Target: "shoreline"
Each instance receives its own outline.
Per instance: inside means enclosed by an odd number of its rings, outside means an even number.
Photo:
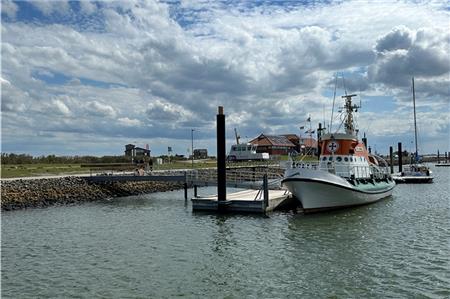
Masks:
[[[30,208],[42,208],[55,205],[62,205],[89,202],[110,198],[168,191],[179,190],[184,188],[184,182],[148,181],[135,181],[121,182],[99,183],[88,182],[86,179],[89,175],[84,175],[74,176],[69,174],[55,177],[51,176],[41,177],[33,177],[10,179],[1,179],[1,211],[9,211]],[[262,180],[261,168],[262,167],[257,166],[253,167],[248,167],[249,172],[239,174],[240,177],[254,178],[259,176]],[[272,173],[282,173],[283,171],[279,168],[262,168],[265,171],[269,170]],[[161,173],[172,174],[184,174],[185,171],[161,171]],[[214,172],[217,170],[211,169],[196,170],[202,173]],[[236,170],[230,170],[229,174],[233,174]]]
[[[1,180],[1,211],[9,211],[30,208],[42,208],[55,205],[61,205],[81,203],[116,197],[127,196],[149,193],[171,191],[183,188],[183,183],[165,182],[116,182],[108,184],[95,184],[87,182],[84,178],[75,176],[67,176],[58,178],[45,178],[6,180]]]

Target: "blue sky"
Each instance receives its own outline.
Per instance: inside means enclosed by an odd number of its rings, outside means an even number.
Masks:
[[[1,69],[2,129],[2,152],[26,153],[36,155],[121,155],[125,143],[148,144],[155,155],[166,153],[168,145],[178,154],[186,154],[190,145],[191,129],[195,128],[194,143],[196,148],[207,148],[215,154],[215,114],[219,105],[224,106],[227,117],[228,146],[233,142],[234,128],[250,140],[261,133],[271,134],[300,133],[298,128],[310,114],[313,124],[330,121],[335,75],[338,74],[337,100],[345,91],[361,95],[362,108],[357,118],[360,131],[367,133],[370,145],[383,153],[399,141],[410,145],[413,135],[411,76],[415,76],[419,132],[419,151],[426,153],[449,151],[450,85],[450,12],[445,2],[427,1],[126,1],[2,1],[2,65]]]

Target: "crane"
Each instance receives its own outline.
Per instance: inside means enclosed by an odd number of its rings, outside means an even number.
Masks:
[[[235,127],[234,129],[236,141],[236,144],[241,144],[239,143],[240,137],[237,132],[237,130]]]

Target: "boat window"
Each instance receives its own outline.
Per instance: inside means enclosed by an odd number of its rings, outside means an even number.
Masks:
[[[344,157],[344,161],[347,162],[348,162],[348,157]]]
[[[331,156],[327,159],[330,161],[334,160],[333,159],[333,157]]]
[[[326,159],[328,158],[324,156],[322,159],[324,161],[328,160]]]
[[[339,162],[343,161],[342,160],[342,157],[338,157],[335,159]]]
[[[353,162],[353,158],[351,156],[350,158],[350,162]]]
[[[236,146],[233,146],[232,149],[234,151],[236,151]]]

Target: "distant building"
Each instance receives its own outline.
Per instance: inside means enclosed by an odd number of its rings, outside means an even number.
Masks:
[[[133,144],[128,144],[126,145],[125,146],[125,156],[133,157],[137,157],[150,156],[150,152],[152,152],[148,149],[137,147]]]
[[[269,153],[269,155],[286,155],[290,153],[295,151],[295,144],[290,141],[286,136],[278,135],[268,135],[262,134],[254,139],[250,141],[250,143],[257,146],[257,153]]]
[[[300,153],[301,149],[300,143],[300,139],[298,135],[294,134],[283,134],[285,135],[280,135],[286,137],[287,139],[295,145],[295,151],[299,153]]]
[[[194,149],[194,159],[206,159],[208,158],[208,154],[207,149]]]
[[[314,138],[308,137],[304,138],[301,138],[299,139],[300,151],[298,151],[299,153],[309,155],[318,155],[318,145],[317,141]]]

